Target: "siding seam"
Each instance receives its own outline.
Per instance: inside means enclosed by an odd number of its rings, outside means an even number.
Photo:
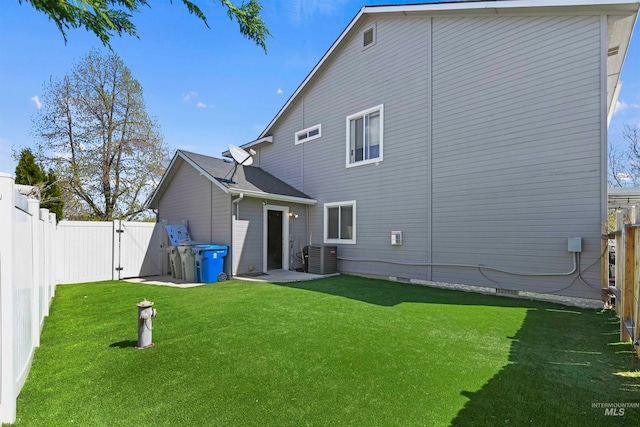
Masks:
[[[428,170],[427,177],[427,201],[428,205],[427,238],[427,259],[428,263],[432,264],[432,238],[433,216],[433,193],[432,142],[432,122],[433,114],[432,109],[433,87],[432,83],[433,79],[432,75],[433,67],[433,51],[432,47],[433,35],[433,18],[429,18],[427,26],[428,27],[427,60],[427,89],[428,93],[427,98],[427,154],[428,158],[427,163]],[[427,280],[432,281],[432,266],[427,267]]]

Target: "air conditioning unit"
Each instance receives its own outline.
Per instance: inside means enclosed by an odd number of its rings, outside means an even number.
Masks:
[[[314,274],[328,274],[337,273],[337,246],[329,246],[311,245],[308,249],[308,272]]]

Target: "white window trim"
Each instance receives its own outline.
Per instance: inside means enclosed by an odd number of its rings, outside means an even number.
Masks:
[[[364,33],[368,31],[369,30],[373,30],[373,42],[366,46],[362,46],[361,50],[365,50],[371,48],[371,47],[376,45],[377,39],[377,32],[376,23],[373,24],[363,29],[362,33],[362,39],[364,43]]]
[[[384,104],[379,105],[359,112],[346,117],[346,168],[355,167],[368,164],[375,164],[383,161],[383,146],[384,124]],[[377,158],[364,160],[352,163],[350,161],[350,121],[366,115],[379,110],[380,119],[379,130],[379,155]]]
[[[317,124],[317,125],[312,126],[299,131],[295,133],[294,140],[295,145],[296,145],[308,142],[312,140],[320,138],[322,133],[321,128],[321,124]],[[313,136],[308,137],[302,140],[299,140],[299,136],[302,135],[307,134],[311,131],[315,130],[316,129],[318,130],[318,134]]]
[[[356,217],[357,219],[356,210],[356,203],[355,199],[350,201],[324,203],[324,243],[339,244],[356,244]],[[328,208],[342,207],[340,206],[351,206],[352,208],[353,222],[352,239],[332,239],[328,238]]]

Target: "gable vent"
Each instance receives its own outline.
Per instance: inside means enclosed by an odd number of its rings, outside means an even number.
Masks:
[[[617,46],[609,48],[607,53],[608,57],[610,57],[618,54],[620,46]]]
[[[363,47],[366,47],[374,43],[374,29],[373,27],[364,31],[363,36]]]

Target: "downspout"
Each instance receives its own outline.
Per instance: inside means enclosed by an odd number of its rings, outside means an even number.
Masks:
[[[232,216],[231,221],[231,233],[230,240],[231,246],[228,252],[230,254],[231,272],[231,276],[235,276],[237,272],[234,268],[234,250],[233,252],[234,244],[234,223],[239,215],[239,208],[238,204],[242,201],[244,197],[244,193],[239,193],[239,196],[235,199],[232,200],[231,209]],[[236,205],[236,213],[234,216],[234,205]]]

